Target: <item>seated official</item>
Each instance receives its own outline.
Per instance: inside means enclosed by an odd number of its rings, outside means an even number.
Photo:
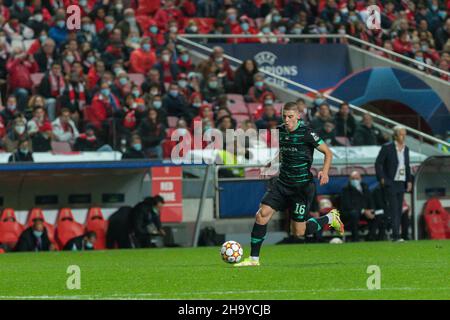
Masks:
[[[75,237],[68,241],[66,245],[64,246],[63,250],[68,251],[68,250],[75,251],[94,250],[94,248],[97,238],[96,233],[92,231],[90,231],[80,236],[76,237]]]
[[[53,246],[50,241],[48,237],[46,228],[42,219],[38,218],[33,220],[33,225],[22,232],[16,245],[15,250],[19,252],[34,251],[48,251],[53,250]]]

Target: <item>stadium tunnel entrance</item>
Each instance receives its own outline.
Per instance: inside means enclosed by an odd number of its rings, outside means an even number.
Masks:
[[[424,118],[412,108],[405,104],[394,100],[382,99],[384,100],[375,100],[367,103],[360,107],[366,110],[385,117],[402,124],[410,127],[427,134],[432,135],[432,130],[430,126]]]

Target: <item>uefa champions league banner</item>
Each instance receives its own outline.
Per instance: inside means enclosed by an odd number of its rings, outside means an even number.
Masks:
[[[317,90],[326,89],[333,87],[342,79],[351,73],[347,45],[337,44],[229,44],[221,45],[226,53],[241,60],[250,59],[254,59],[258,65],[259,68],[277,75],[284,77]],[[296,90],[300,89],[278,79],[268,78],[270,82]]]

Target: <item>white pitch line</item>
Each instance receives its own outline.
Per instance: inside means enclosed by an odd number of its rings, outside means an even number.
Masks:
[[[147,293],[125,294],[101,295],[74,295],[70,296],[60,295],[50,296],[52,295],[31,296],[33,295],[25,296],[0,296],[0,299],[72,299],[76,300],[83,299],[139,299],[136,297],[148,297],[171,296],[181,296],[204,295],[221,295],[244,294],[283,293],[316,293],[339,292],[362,292],[369,291],[374,293],[384,291],[425,291],[446,290],[450,290],[450,287],[432,288],[422,288],[400,287],[398,288],[382,288],[378,290],[371,290],[364,288],[348,288],[326,289],[321,289],[313,290],[315,289],[303,290],[254,290],[232,291],[215,291],[193,292],[167,293]]]

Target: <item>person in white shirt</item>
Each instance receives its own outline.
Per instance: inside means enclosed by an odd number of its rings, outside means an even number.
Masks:
[[[77,138],[79,136],[79,132],[74,122],[70,117],[70,110],[64,107],[61,111],[61,115],[54,121],[52,123],[52,128],[55,140],[62,142],[68,142],[72,146],[74,142]]]

